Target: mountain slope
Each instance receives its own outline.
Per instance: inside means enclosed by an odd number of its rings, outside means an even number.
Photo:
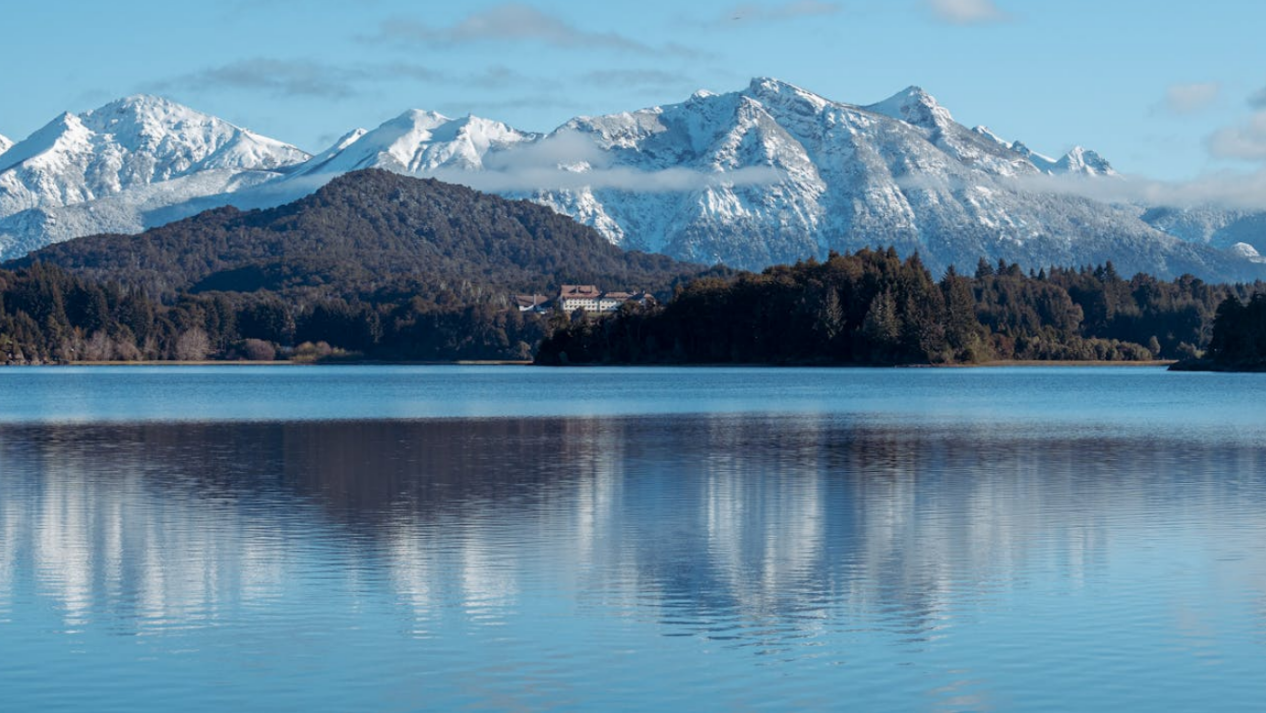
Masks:
[[[1232,250],[1239,245],[1246,245],[1261,253],[1266,253],[1266,213],[1205,207],[1201,208],[1179,209],[1157,208],[1149,210],[1142,215],[1143,220],[1158,229],[1191,242],[1210,245],[1219,249]]]
[[[157,97],[140,95],[129,97],[79,115],[64,114],[0,155],[0,255],[18,254],[46,242],[108,229],[139,230],[138,216],[146,209],[183,203],[198,196],[225,194],[278,177],[278,171],[308,159],[309,155],[291,146],[253,133],[222,120]],[[63,208],[107,201],[101,219],[73,220],[75,213]]]
[[[895,245],[904,253],[919,251],[932,269],[975,264],[978,257],[1001,258],[1031,267],[1113,261],[1124,271],[1144,271],[1170,277],[1189,271],[1215,280],[1254,277],[1258,268],[1238,255],[1176,239],[1140,220],[1136,209],[1104,205],[1084,198],[1032,192],[1021,179],[1046,175],[1120,181],[1109,162],[1080,146],[1058,159],[1037,154],[1020,142],[1006,142],[984,128],[967,129],[923,90],[913,86],[884,101],[866,107],[834,102],[776,79],[756,79],[743,91],[726,94],[699,92],[684,103],[607,116],[575,118],[547,136],[534,135],[473,117],[462,120],[481,129],[473,134],[503,136],[501,142],[472,140],[449,119],[425,112],[410,112],[371,132],[355,134],[266,188],[290,196],[349,167],[374,166],[421,177],[431,175],[539,202],[591,226],[622,247],[667,254],[687,261],[755,268],[869,246]],[[734,178],[767,169],[771,180],[745,181]],[[252,200],[250,190],[234,200]]]
[[[13,145],[13,141],[2,135],[0,135],[0,155],[2,155],[10,149]]]
[[[307,198],[277,208],[244,212],[227,206],[133,236],[93,236],[49,246],[9,265],[22,267],[37,261],[54,264],[89,277],[142,287],[152,295],[169,297],[177,292],[212,290],[248,292],[261,289],[293,294],[314,293],[359,298],[387,288],[417,291],[420,285],[435,291],[542,290],[566,282],[593,282],[613,287],[664,289],[676,278],[696,274],[703,268],[677,263],[666,257],[620,251],[594,231],[537,204],[507,199],[432,180],[419,180],[379,170],[362,170],[340,176]]]
[[[868,107],[836,102],[776,79],[755,79],[744,90],[723,94],[699,92],[683,103],[606,116],[575,118],[549,134],[535,134],[473,116],[456,119],[421,110],[408,111],[374,129],[350,132],[325,151],[305,161],[283,149],[228,151],[229,156],[252,158],[237,163],[153,160],[155,166],[176,166],[158,182],[124,184],[123,176],[98,192],[86,187],[88,172],[68,158],[70,179],[50,180],[37,194],[106,197],[0,215],[0,257],[16,257],[47,243],[102,231],[129,233],[229,204],[244,209],[273,207],[308,195],[335,177],[366,167],[420,177],[432,177],[542,204],[590,226],[620,247],[663,253],[685,261],[754,268],[867,247],[895,245],[904,255],[918,251],[931,269],[974,266],[980,256],[1017,262],[1027,268],[1113,261],[1119,270],[1170,277],[1189,272],[1210,280],[1249,280],[1263,275],[1261,262],[1229,239],[1195,238],[1189,221],[1160,219],[1135,206],[1111,205],[1045,190],[1050,180],[1124,181],[1098,153],[1079,147],[1056,159],[1033,151],[1021,141],[1006,141],[984,127],[965,128],[927,92],[913,86]],[[69,115],[37,145],[65,144],[55,155],[74,157],[78,134]],[[10,151],[23,156],[34,137]]]
[[[536,141],[541,135],[521,132],[501,123],[472,116],[459,119],[452,119],[436,113],[411,110],[371,131],[359,129],[342,138],[331,148],[299,167],[293,175],[300,176],[322,173],[338,174],[365,168],[382,168],[400,173],[418,174],[431,172],[442,167],[454,167],[470,170],[482,170],[486,155]]]
[[[744,91],[725,95],[699,94],[682,104],[572,122],[564,128],[588,135],[616,164],[650,172],[683,165],[704,174],[766,165],[780,171],[781,179],[766,185],[709,185],[686,193],[635,193],[617,190],[542,191],[533,198],[601,229],[618,244],[662,252],[686,260],[755,267],[868,246],[896,245],[905,254],[918,250],[933,269],[975,264],[977,257],[1003,258],[1030,267],[1081,264],[1112,259],[1124,271],[1147,271],[1168,277],[1186,272],[1234,280],[1252,270],[1239,258],[1169,237],[1138,219],[1135,211],[1073,197],[1032,192],[1016,178],[1059,172],[1113,176],[1107,162],[1082,149],[1047,165],[1028,151],[959,125],[930,97],[915,87],[870,107],[839,104],[777,80],[756,80]]]

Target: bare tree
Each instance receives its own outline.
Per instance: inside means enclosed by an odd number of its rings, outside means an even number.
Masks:
[[[204,330],[195,327],[183,333],[178,339],[176,345],[176,358],[180,361],[201,361],[206,359],[211,349],[210,339]]]
[[[112,359],[115,351],[113,341],[106,335],[104,331],[96,331],[84,345],[82,353],[82,358],[87,361],[108,361]]]

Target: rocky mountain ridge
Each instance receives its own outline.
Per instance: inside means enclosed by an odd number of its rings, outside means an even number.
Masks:
[[[1260,261],[1233,242],[1215,240],[1176,212],[1102,203],[1049,189],[1027,179],[1126,181],[1099,154],[1079,146],[1057,159],[1037,153],[1020,141],[1006,141],[984,127],[966,128],[927,92],[912,86],[883,101],[865,106],[836,102],[777,79],[758,78],[736,93],[697,92],[685,102],[599,117],[579,117],[546,134],[527,132],[478,116],[451,118],[429,111],[410,110],[371,130],[357,129],[314,156],[159,98],[132,97],[83,115],[65,115],[0,156],[0,257],[13,258],[52,242],[100,232],[134,233],[218,206],[272,207],[307,195],[337,176],[368,167],[439,179],[540,203],[594,228],[617,246],[666,254],[682,260],[754,268],[868,246],[894,245],[905,254],[917,251],[934,270],[1000,258],[1030,267],[1115,262],[1122,272],[1144,271],[1168,278],[1186,272],[1217,280],[1251,279],[1260,273]]]

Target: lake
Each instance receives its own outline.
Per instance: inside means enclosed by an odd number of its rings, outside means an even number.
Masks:
[[[1152,368],[850,369],[582,369],[363,367],[121,367],[0,370],[0,711],[842,710],[885,711],[1259,711],[1266,696],[1266,376],[1171,373]]]

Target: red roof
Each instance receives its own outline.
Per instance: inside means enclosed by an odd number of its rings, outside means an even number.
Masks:
[[[601,290],[597,287],[593,285],[563,285],[560,294],[561,298],[598,298],[601,294]]]

